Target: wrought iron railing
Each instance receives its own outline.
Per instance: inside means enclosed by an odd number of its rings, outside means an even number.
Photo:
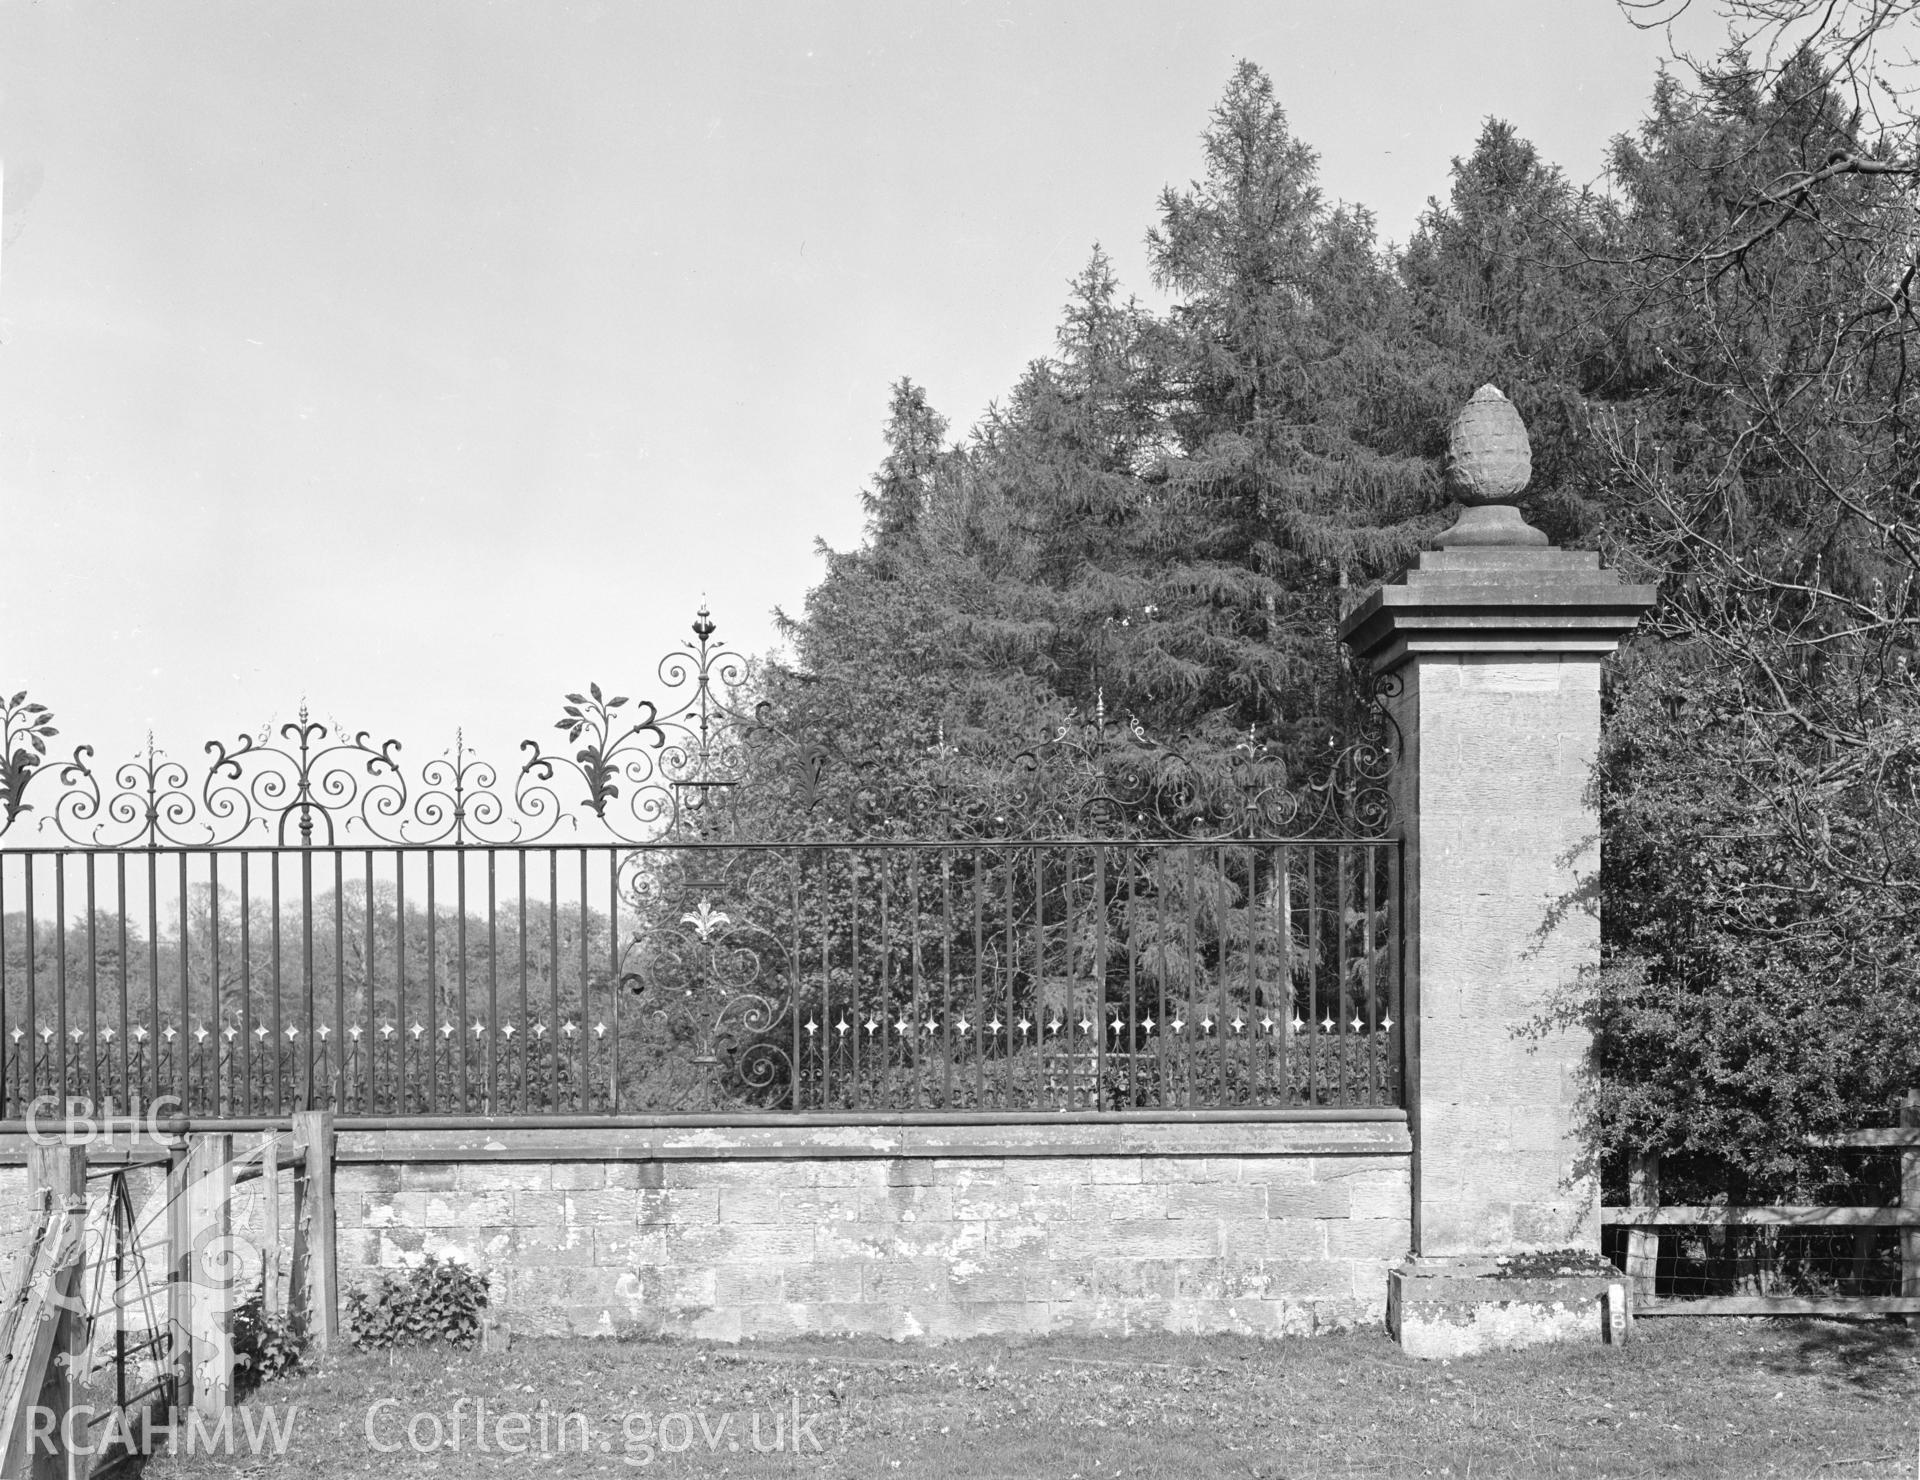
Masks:
[[[311,720],[211,744],[196,771],[153,747],[112,768],[83,745],[58,764],[52,713],[18,693],[0,707],[0,1118],[51,1094],[129,1109],[170,1098],[189,1114],[256,1118],[323,1106],[371,1116],[439,1113],[1137,1109],[1395,1105],[1400,1095],[1398,854],[1388,804],[1396,738],[1381,706],[1357,740],[1298,783],[1259,735],[1166,742],[1100,702],[1024,747],[935,743],[923,755],[861,760],[740,692],[751,676],[701,610],[690,641],[658,665],[663,704],[587,688],[562,706],[560,752],[528,740],[519,772],[504,778],[461,742],[409,772],[398,746]]]
[[[41,1095],[134,1109],[168,1096],[190,1115],[253,1117],[328,1106],[354,1114],[943,1110],[1027,1111],[1396,1105],[1400,1095],[1398,851],[1393,842],[1015,843],[984,844],[688,845],[413,849],[329,848],[0,851],[0,1112],[17,1118]]]

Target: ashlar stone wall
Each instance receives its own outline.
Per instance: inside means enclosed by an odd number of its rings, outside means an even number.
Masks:
[[[569,1132],[341,1132],[337,1180],[341,1285],[363,1284],[430,1253],[462,1259],[492,1272],[495,1305],[515,1330],[557,1334],[672,1333],[728,1340],[817,1332],[929,1339],[1059,1331],[1120,1334],[1141,1329],[1281,1335],[1383,1320],[1388,1268],[1410,1244],[1410,1147],[1403,1118],[1379,1120],[898,1126],[731,1127]]]

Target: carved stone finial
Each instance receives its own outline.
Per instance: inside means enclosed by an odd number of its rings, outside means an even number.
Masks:
[[[1545,545],[1547,536],[1527,524],[1514,505],[1531,478],[1531,450],[1525,424],[1511,402],[1493,384],[1483,385],[1456,417],[1449,431],[1447,476],[1451,491],[1466,508],[1459,521],[1438,540],[1442,546]]]

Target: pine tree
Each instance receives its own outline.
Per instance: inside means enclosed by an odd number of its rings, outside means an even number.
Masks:
[[[1352,712],[1334,633],[1346,589],[1379,581],[1405,562],[1446,503],[1430,453],[1445,421],[1421,384],[1424,350],[1412,332],[1404,295],[1375,243],[1372,219],[1362,209],[1326,206],[1316,184],[1317,157],[1291,133],[1266,75],[1246,61],[1238,66],[1202,140],[1206,174],[1186,191],[1167,190],[1149,245],[1158,284],[1182,296],[1156,339],[1174,452],[1157,469],[1161,500],[1181,515],[1166,584],[1186,594],[1178,612],[1184,657],[1208,677],[1195,699],[1240,724],[1278,727],[1300,754]]]
[[[925,390],[905,376],[891,388],[889,421],[886,428],[887,452],[870,488],[861,494],[868,518],[868,533],[874,544],[883,544],[912,530],[926,506],[931,485],[941,459],[948,422],[929,405]]]

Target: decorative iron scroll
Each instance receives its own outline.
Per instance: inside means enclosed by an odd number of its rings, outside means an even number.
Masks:
[[[992,818],[1015,836],[1092,838],[1122,836],[1204,839],[1293,836],[1383,837],[1393,822],[1390,782],[1400,736],[1386,705],[1401,692],[1397,674],[1366,678],[1366,721],[1358,738],[1330,754],[1305,783],[1296,783],[1280,751],[1251,732],[1223,758],[1206,764],[1188,739],[1162,740],[1150,735],[1136,718],[1113,721],[1100,697],[1091,716],[1059,726],[1046,741],[1014,757],[1005,796]]]
[[[457,735],[453,747],[412,772],[403,767],[401,742],[327,726],[302,709],[293,723],[205,746],[209,762],[198,771],[153,745],[109,770],[96,771],[94,748],[80,744],[64,764],[49,759],[53,714],[21,692],[0,706],[0,840],[105,849],[159,848],[515,845],[565,839],[638,844],[738,837],[739,796],[747,785],[778,785],[785,812],[807,815],[865,763],[784,727],[768,704],[743,702],[754,678],[748,659],[714,641],[715,624],[702,606],[683,645],[658,663],[661,701],[607,693],[596,683],[568,695],[554,727],[567,737],[558,749],[528,739],[510,786]],[[1090,716],[1070,718],[1042,742],[998,761],[935,747],[953,778],[931,810],[944,834],[966,838],[1118,837],[1211,838],[1273,836],[1379,838],[1393,823],[1388,785],[1400,742],[1385,703],[1399,692],[1397,675],[1367,682],[1367,721],[1360,736],[1299,781],[1273,746],[1251,733],[1222,759],[1219,748],[1150,735],[1135,718],[1115,719],[1098,699]],[[50,769],[59,788],[28,830],[16,826],[35,806]],[[883,832],[850,809],[840,825],[850,837]]]
[[[790,1093],[794,1062],[775,1032],[788,1022],[793,1009],[788,990],[789,952],[787,943],[769,930],[735,921],[703,892],[693,910],[634,937],[633,946],[641,967],[620,977],[620,986],[634,993],[652,1028],[645,1041],[649,1061],[633,1079],[645,1087],[634,1109],[678,1111],[723,1109],[765,1103]],[[631,897],[646,919],[650,881],[635,880]]]

